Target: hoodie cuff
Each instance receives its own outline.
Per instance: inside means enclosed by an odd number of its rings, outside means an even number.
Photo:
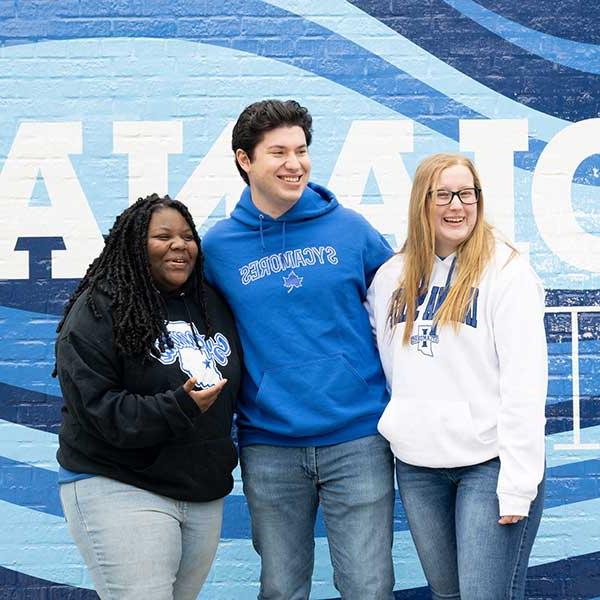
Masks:
[[[186,416],[190,421],[194,421],[198,416],[202,414],[201,410],[188,394],[184,390],[182,386],[175,390],[174,395],[177,403],[179,407]]]
[[[499,516],[521,516],[528,517],[531,502],[529,498],[527,497],[504,493],[498,495],[499,503]]]

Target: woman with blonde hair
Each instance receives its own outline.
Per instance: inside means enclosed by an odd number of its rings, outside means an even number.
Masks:
[[[395,456],[398,483],[410,530],[434,599],[499,600],[524,598],[527,564],[543,508],[544,466],[544,411],[547,383],[547,354],[543,319],[544,293],[540,281],[527,262],[512,246],[498,237],[484,218],[484,194],[477,171],[469,158],[453,154],[436,154],[425,159],[417,168],[410,198],[408,232],[403,249],[380,268],[368,292],[368,304],[391,397],[377,428],[390,442]]]

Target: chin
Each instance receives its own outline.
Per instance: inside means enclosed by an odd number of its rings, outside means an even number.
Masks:
[[[305,186],[300,186],[302,187],[295,190],[288,190],[282,191],[280,197],[288,201],[297,201],[300,197],[304,190]]]
[[[165,282],[167,287],[168,285],[168,289],[174,292],[180,289],[184,286],[187,281],[187,277],[186,279],[178,280],[170,280],[166,282]]]

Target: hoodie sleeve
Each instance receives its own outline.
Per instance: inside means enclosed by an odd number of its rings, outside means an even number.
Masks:
[[[201,248],[203,256],[204,275],[207,282],[222,294],[222,289],[219,279],[219,274],[224,267],[224,257],[223,248],[226,244],[223,238],[223,221],[219,221],[208,230],[202,238],[201,243]]]
[[[206,280],[211,286],[216,287],[215,276],[214,278],[213,267],[214,258],[212,252],[212,245],[211,241],[212,237],[207,233],[202,240],[201,244],[202,246],[202,251],[204,259],[203,263],[204,265],[204,275]]]
[[[366,285],[367,289],[370,286],[375,274],[381,265],[387,261],[394,253],[391,247],[385,238],[365,220],[366,236],[363,252],[363,260]]]
[[[194,419],[202,414],[200,409],[182,388],[146,396],[127,392],[121,384],[117,366],[113,357],[71,331],[68,335],[60,338],[57,344],[57,370],[65,403],[83,429],[116,447],[123,448],[139,448],[148,447],[185,434],[192,428]]]
[[[391,386],[393,379],[394,360],[393,362],[394,347],[391,330],[388,323],[388,314],[391,297],[397,286],[402,270],[402,258],[399,254],[388,261],[377,271],[369,288],[364,305],[368,313],[372,330],[386,379],[387,388],[391,393]]]
[[[375,312],[375,307],[377,299],[377,278],[375,277],[368,288],[366,300],[363,303],[363,307],[364,306],[369,316],[369,320],[371,327],[372,333],[377,346],[377,326]]]
[[[543,476],[544,466],[544,443],[545,405],[547,390],[547,349],[543,318],[544,293],[540,280],[527,263],[523,259],[515,258],[500,272],[498,294],[495,302],[493,317],[494,336],[499,366],[501,399],[498,420],[499,457],[501,465],[497,488],[501,515],[527,515],[531,501],[536,497],[537,487]]]

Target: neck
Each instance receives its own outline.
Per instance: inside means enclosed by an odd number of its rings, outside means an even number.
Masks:
[[[450,248],[447,247],[443,248],[435,248],[435,253],[438,258],[444,261],[447,257],[456,252],[457,248]]]
[[[272,205],[258,202],[253,199],[254,204],[259,211],[266,214],[272,218],[275,219],[279,218],[282,215],[291,207],[282,208],[284,207],[276,207]]]

